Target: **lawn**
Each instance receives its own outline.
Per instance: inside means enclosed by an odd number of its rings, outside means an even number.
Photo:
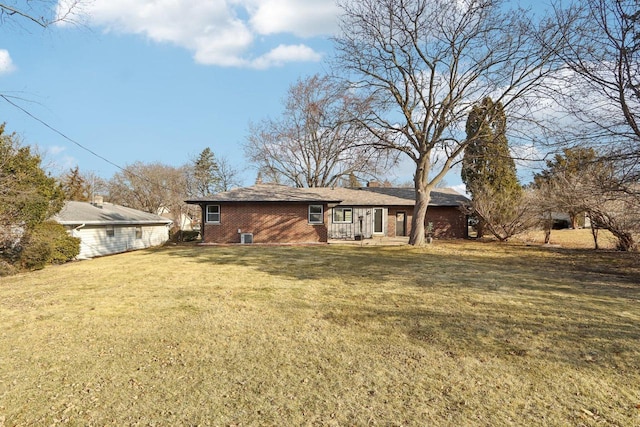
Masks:
[[[202,425],[229,426],[280,425],[491,426],[495,425],[640,426],[640,259],[637,254],[465,241],[437,243],[424,248],[368,246],[280,246],[168,247],[95,259],[0,279],[0,425]]]

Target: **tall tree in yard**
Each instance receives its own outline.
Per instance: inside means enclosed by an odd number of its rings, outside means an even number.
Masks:
[[[15,134],[7,134],[3,123],[0,127],[0,220],[3,230],[16,226],[30,228],[40,223],[59,211],[63,205],[63,193],[55,179],[47,174],[42,167],[40,156],[33,153],[29,146],[21,146]]]
[[[64,200],[63,193],[55,179],[47,174],[42,167],[40,156],[34,154],[29,146],[21,146],[15,134],[5,134],[5,127],[3,123],[0,127],[0,260],[12,264],[24,263],[27,268],[41,268],[49,259],[55,245],[43,242],[41,238],[48,237],[65,239],[64,229],[50,230],[45,227],[40,227],[48,218],[56,213],[62,208]],[[5,274],[6,266],[0,261],[0,275]],[[29,260],[25,262],[25,254]]]
[[[205,197],[215,193],[219,190],[220,182],[220,172],[218,163],[212,150],[207,146],[192,163],[191,172],[191,192],[194,197]]]
[[[474,106],[469,114],[466,124],[466,131],[468,143],[464,151],[461,175],[463,181],[472,197],[471,205],[479,217],[482,227],[488,228],[497,238],[504,240],[510,237],[511,230],[518,231],[514,221],[521,213],[523,191],[517,177],[515,163],[510,153],[506,132],[506,117],[503,106],[499,103],[494,103],[490,98],[486,98],[479,104]],[[512,224],[508,229],[504,224]]]
[[[571,115],[571,123],[563,122],[561,132],[572,146],[578,144],[585,146],[599,145],[601,153],[617,163],[616,167],[619,171],[620,188],[626,193],[633,192],[637,193],[640,180],[640,0],[582,0],[570,3],[571,7],[557,10],[557,19],[564,35],[566,42],[553,47],[566,65],[568,71],[559,75],[561,81],[559,86],[567,90],[557,92],[556,97]]]
[[[472,105],[489,96],[514,113],[536,103],[536,92],[546,76],[556,69],[551,52],[543,46],[556,45],[557,32],[545,23],[535,24],[523,10],[508,10],[505,2],[490,0],[363,0],[355,2],[345,0],[340,3],[344,13],[341,20],[342,33],[336,40],[338,54],[337,65],[351,77],[353,88],[361,90],[370,100],[370,108],[362,112],[358,120],[374,137],[372,146],[408,156],[415,165],[414,184],[416,199],[409,243],[416,245],[424,243],[426,214],[431,192],[459,160],[464,150],[472,141],[462,128]]]
[[[354,173],[374,177],[388,165],[389,156],[364,143],[368,136],[362,132],[363,128],[351,119],[352,114],[362,110],[367,103],[355,96],[344,83],[326,76],[315,75],[301,80],[290,87],[285,102],[285,110],[279,119],[268,119],[251,126],[251,133],[245,146],[245,151],[250,160],[263,172],[264,179],[273,182],[287,181],[298,187],[320,187],[335,186],[343,179]]]
[[[171,214],[174,224],[180,224],[180,218],[187,209],[188,205],[183,201],[187,191],[186,173],[184,169],[158,163],[145,164],[141,162],[137,162],[127,166],[121,171],[115,174],[109,182],[109,200],[114,203],[151,213],[158,214],[167,209]]]

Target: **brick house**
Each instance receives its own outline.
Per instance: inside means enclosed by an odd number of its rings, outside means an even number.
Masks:
[[[370,187],[357,189],[337,188],[296,188],[271,184],[258,184],[250,187],[239,188],[201,199],[186,200],[188,204],[200,205],[202,213],[202,242],[207,243],[321,243],[333,239],[344,239],[348,240],[409,235],[414,204],[414,189],[392,188],[376,188]],[[469,199],[451,190],[441,190],[432,191],[426,222],[432,225],[433,236],[437,238],[463,238],[467,236],[467,218],[459,207]]]

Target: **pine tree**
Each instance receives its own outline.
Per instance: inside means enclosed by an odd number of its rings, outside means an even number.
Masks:
[[[192,175],[193,179],[193,190],[195,191],[195,195],[201,197],[208,196],[219,191],[220,182],[219,167],[214,154],[208,146],[199,155],[193,162],[193,171]]]
[[[61,185],[64,192],[66,200],[79,201],[90,201],[90,187],[84,177],[80,174],[79,167],[77,166],[69,171],[69,172],[61,178]]]
[[[521,211],[518,208],[522,198],[523,191],[517,177],[515,163],[510,154],[506,133],[506,116],[501,103],[495,103],[489,98],[485,98],[480,104],[473,107],[468,117],[466,128],[467,137],[470,142],[464,152],[461,175],[468,191],[472,196],[474,207],[483,224],[489,228],[494,235],[499,229],[497,237],[503,239],[509,238],[504,233],[504,225],[513,221],[514,215]]]

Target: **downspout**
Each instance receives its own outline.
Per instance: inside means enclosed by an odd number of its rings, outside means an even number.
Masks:
[[[84,223],[72,229],[72,237],[76,237],[75,234],[76,231],[86,226],[86,223]]]

